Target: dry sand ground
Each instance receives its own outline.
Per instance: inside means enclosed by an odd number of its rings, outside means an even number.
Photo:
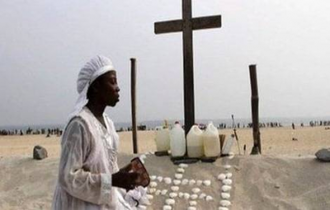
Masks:
[[[232,205],[230,209],[241,210],[295,209],[304,210],[313,209],[317,210],[330,209],[330,165],[326,163],[321,163],[315,160],[314,155],[317,150],[323,147],[330,147],[330,131],[322,127],[308,128],[297,128],[293,133],[291,128],[271,128],[261,129],[263,156],[236,155],[232,160],[224,158],[219,159],[214,163],[199,163],[190,165],[184,174],[184,178],[193,179],[208,179],[212,181],[212,187],[201,187],[203,192],[212,196],[216,200],[212,202],[198,201],[198,209],[217,209],[220,198],[220,190],[221,184],[216,179],[218,174],[225,171],[223,162],[227,161],[233,166],[230,170],[233,174],[234,187],[231,193]],[[45,138],[45,136],[12,136],[6,137],[0,136],[0,209],[11,209],[49,209],[56,180],[60,149],[58,137]],[[156,157],[149,154],[145,164],[151,175],[159,175],[173,177],[177,167],[172,164],[168,157]],[[123,165],[133,157],[132,153],[131,132],[120,133],[121,140],[119,164]],[[147,131],[138,133],[139,141],[139,152],[155,151],[154,131]],[[49,158],[41,161],[32,160],[32,148],[38,144],[43,146],[49,151]],[[251,151],[252,141],[252,134],[250,129],[239,129],[240,146],[247,145],[247,153]],[[160,209],[164,204],[165,197],[155,196],[149,209]],[[186,209],[187,202],[178,198],[175,209]],[[230,130],[223,130],[219,132],[228,136],[233,132]],[[191,190],[191,187],[183,187],[179,189],[185,192]],[[237,144],[233,144],[233,152],[238,153]],[[161,189],[166,187],[162,182],[156,188]],[[293,136],[299,141],[291,141]]]

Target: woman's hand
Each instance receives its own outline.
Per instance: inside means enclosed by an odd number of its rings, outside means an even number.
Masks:
[[[113,186],[123,188],[127,190],[127,191],[135,188],[136,184],[136,181],[139,175],[138,173],[134,172],[130,172],[131,170],[131,164],[130,164],[119,170],[120,171],[112,175],[112,184]]]

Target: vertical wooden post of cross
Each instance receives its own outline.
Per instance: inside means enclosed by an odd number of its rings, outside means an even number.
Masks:
[[[183,53],[184,75],[183,74],[184,82],[184,111],[185,131],[186,136],[192,126],[195,124],[194,91],[194,77],[193,54],[193,30],[209,29],[213,28],[217,28],[221,27],[221,15],[193,18],[192,15],[192,4],[191,0],[182,0],[182,19],[168,21],[158,22],[155,23],[155,33],[159,34],[177,32],[182,32],[183,42]]]
[[[261,154],[261,142],[260,138],[259,121],[259,104],[258,87],[257,80],[256,65],[250,65],[249,68],[250,73],[251,93],[251,100],[252,116],[253,134],[253,138],[254,144],[251,153],[252,155]]]
[[[131,102],[132,120],[132,132],[133,148],[133,152],[134,154],[138,153],[137,135],[137,131],[136,114],[136,59],[134,58],[129,59],[131,60]]]

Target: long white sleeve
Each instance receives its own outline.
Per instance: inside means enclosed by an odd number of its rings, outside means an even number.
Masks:
[[[87,127],[81,119],[78,118],[71,121],[66,130],[62,139],[62,149],[60,166],[59,171],[59,185],[72,196],[85,201],[100,205],[101,204],[107,204],[111,203],[111,199],[112,177],[111,173],[91,172],[86,166],[89,164],[85,164],[86,157],[94,154],[90,154],[91,150],[89,148],[93,146],[93,142],[90,141],[90,134],[87,129]]]

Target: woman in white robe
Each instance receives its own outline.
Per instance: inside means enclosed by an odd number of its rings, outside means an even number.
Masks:
[[[104,111],[107,106],[114,107],[119,100],[119,88],[117,83],[116,72],[113,67],[111,60],[103,56],[97,56],[85,65],[81,70],[78,77],[78,91],[80,95],[75,107],[74,111],[70,116],[69,121],[64,131],[61,142],[62,151],[59,168],[58,181],[54,195],[52,209],[57,210],[120,210],[131,209],[131,206],[127,203],[123,197],[124,189],[128,190],[134,188],[137,174],[129,172],[129,166],[119,170],[117,163],[117,151],[119,142],[119,138],[115,130],[113,123]]]

